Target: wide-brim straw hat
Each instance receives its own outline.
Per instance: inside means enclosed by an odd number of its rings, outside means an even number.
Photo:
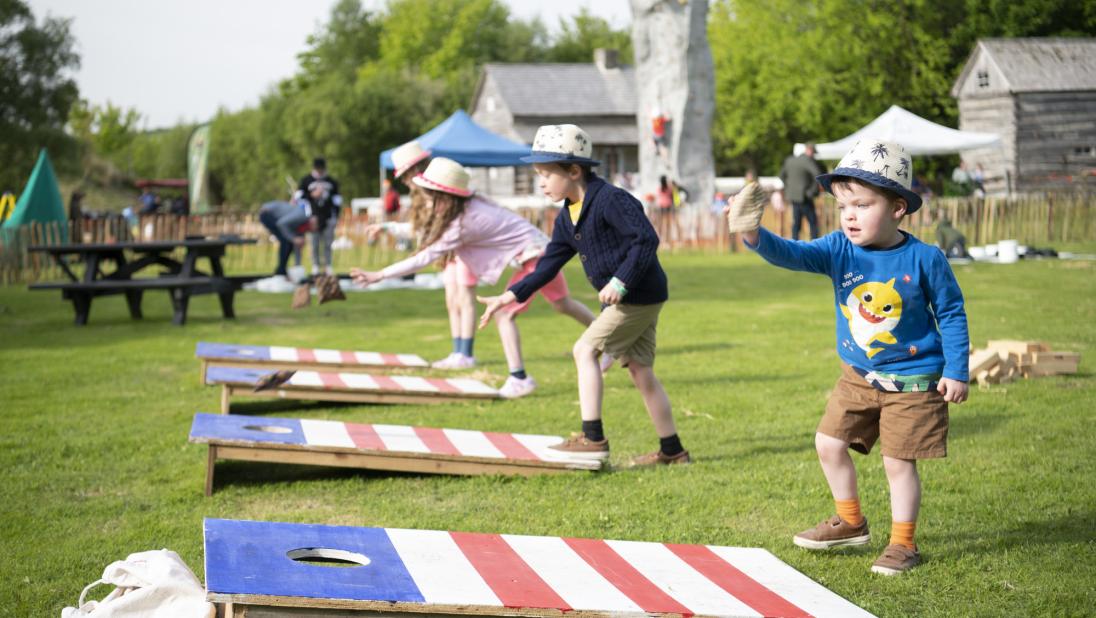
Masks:
[[[573,163],[582,165],[595,166],[601,163],[591,158],[593,145],[592,141],[587,133],[578,126],[570,124],[546,125],[539,127],[535,136],[530,155],[520,158],[525,163]]]
[[[473,191],[469,189],[470,175],[464,167],[450,159],[440,157],[432,160],[424,172],[414,177],[413,182],[419,186],[424,188],[447,193],[461,197],[468,197],[472,195]]]
[[[394,168],[394,174],[397,179],[414,165],[427,158],[431,155],[430,151],[423,149],[417,141],[411,141],[400,146],[393,150],[391,156]]]
[[[913,173],[912,166],[912,158],[903,146],[897,143],[869,137],[865,137],[859,140],[841,160],[836,169],[829,173],[820,175],[816,178],[826,191],[832,193],[831,182],[836,177],[852,177],[878,187],[887,189],[896,193],[905,199],[908,205],[907,214],[915,213],[922,205],[922,198],[911,190]]]

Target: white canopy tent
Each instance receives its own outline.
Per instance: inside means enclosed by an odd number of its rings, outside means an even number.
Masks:
[[[911,155],[926,155],[951,154],[972,149],[994,146],[1000,142],[1000,135],[993,133],[962,131],[943,126],[920,117],[896,105],[892,105],[889,109],[863,128],[840,140],[815,145],[816,158],[824,160],[837,160],[844,156],[860,138],[869,137],[896,142],[904,146]]]

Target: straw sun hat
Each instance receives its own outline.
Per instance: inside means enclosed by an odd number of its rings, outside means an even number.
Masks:
[[[578,126],[571,124],[545,125],[538,128],[532,147],[531,155],[520,158],[525,163],[572,163],[593,166],[599,165],[599,161],[592,159],[592,141],[587,133]]]
[[[469,189],[470,174],[461,165],[450,159],[439,157],[432,160],[424,172],[414,177],[413,182],[423,188],[439,191],[462,197],[468,197],[472,195],[473,191]]]
[[[410,168],[431,155],[430,151],[423,149],[417,141],[411,141],[400,146],[393,150],[391,156],[394,168],[394,174],[397,179],[402,175]]]

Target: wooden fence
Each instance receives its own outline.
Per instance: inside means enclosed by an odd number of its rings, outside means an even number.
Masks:
[[[63,278],[60,269],[43,254],[26,252],[27,245],[65,242],[105,243],[135,240],[180,240],[188,236],[236,235],[260,240],[256,245],[230,246],[223,261],[227,272],[238,274],[269,272],[274,268],[276,253],[273,239],[253,213],[231,213],[184,217],[164,214],[143,217],[133,225],[121,217],[78,220],[65,234],[56,224],[33,224],[0,233],[0,285],[19,284]],[[995,198],[944,198],[932,200],[906,221],[903,227],[928,243],[934,242],[938,217],[945,216],[968,238],[968,247],[1010,238],[1028,245],[1045,246],[1060,242],[1096,241],[1096,196],[1080,194],[1055,194],[1029,197]],[[669,237],[663,239],[662,250],[718,253],[742,250],[741,242],[728,234],[721,215],[709,209],[693,206],[675,212],[675,222],[668,222]],[[365,231],[370,219],[364,213],[340,218],[333,260],[337,272],[346,272],[351,266],[378,268],[406,256],[387,236],[374,243],[367,242]],[[819,200],[817,208],[820,232],[824,234],[839,228],[837,208],[829,196]],[[769,208],[762,222],[769,229],[787,238],[791,228],[791,209],[779,212]],[[550,235],[557,209],[526,208],[517,212]],[[303,251],[306,265],[311,245],[307,243]],[[659,226],[658,214],[652,212],[652,223]]]

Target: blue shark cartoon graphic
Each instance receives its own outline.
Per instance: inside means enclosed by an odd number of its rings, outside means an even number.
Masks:
[[[865,351],[869,359],[886,348],[880,347],[872,347],[872,343],[894,344],[898,342],[891,332],[899,323],[902,311],[902,298],[894,288],[895,278],[885,283],[875,282],[866,282],[854,288],[847,298],[845,305],[840,305],[841,312],[849,322],[849,328],[854,340],[859,347]]]

